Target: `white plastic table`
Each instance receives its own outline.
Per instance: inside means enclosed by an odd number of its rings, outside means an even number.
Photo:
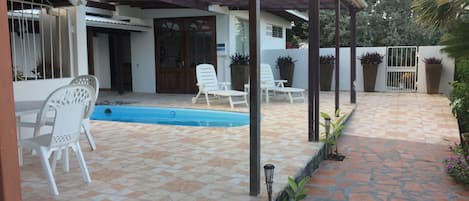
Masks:
[[[17,130],[18,140],[21,140],[20,127],[21,117],[26,115],[37,114],[40,110],[44,102],[45,101],[19,101],[15,102],[15,109],[17,126]],[[19,147],[18,151],[20,166],[23,164],[22,149]]]

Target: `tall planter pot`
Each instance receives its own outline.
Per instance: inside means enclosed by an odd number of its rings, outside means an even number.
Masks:
[[[293,64],[287,64],[289,65],[285,65],[279,66],[280,75],[280,79],[283,80],[287,80],[288,82],[284,84],[287,87],[291,87],[293,82],[294,69],[295,65]]]
[[[442,68],[442,65],[440,64],[425,64],[426,77],[427,93],[430,94],[435,94],[439,93],[439,86]]]
[[[244,85],[248,83],[249,77],[249,65],[231,65],[231,87],[233,90],[244,91]]]
[[[364,86],[364,91],[367,92],[374,92],[375,90],[375,86],[377,74],[378,64],[362,64],[363,68]]]
[[[320,90],[323,91],[331,91],[331,85],[334,66],[333,64],[320,64]]]

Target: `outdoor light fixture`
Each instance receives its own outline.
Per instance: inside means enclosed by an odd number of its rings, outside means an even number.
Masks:
[[[272,188],[274,172],[275,166],[272,164],[266,164],[264,167],[266,183],[267,190],[268,196],[268,200],[271,201],[272,201]]]

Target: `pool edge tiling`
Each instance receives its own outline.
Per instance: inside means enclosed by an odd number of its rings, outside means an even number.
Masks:
[[[256,201],[267,200],[263,173],[261,177],[261,194],[257,196],[249,196],[249,126],[224,128],[175,126],[152,124],[144,124],[98,121],[91,121],[91,131],[95,139],[97,151],[90,151],[85,136],[81,135],[81,143],[85,158],[91,173],[92,183],[84,185],[76,160],[71,160],[71,172],[64,173],[59,165],[55,173],[60,195],[52,198],[48,193],[48,186],[37,157],[25,153],[25,163],[21,168],[23,200],[72,200],[76,201],[93,200],[119,200],[204,201],[222,200],[233,201]],[[320,150],[322,143],[307,141],[307,104],[301,103],[290,104],[284,100],[274,99],[268,104],[262,104],[261,141],[261,164],[271,163],[276,165],[273,190],[275,194],[283,190],[287,183],[288,176],[296,176]],[[231,110],[227,104],[215,102],[209,108],[205,103],[191,104],[189,95],[142,95],[134,96],[129,95],[108,97],[107,98],[138,100],[138,105],[148,105],[162,107],[176,107],[246,112],[248,108],[240,107]],[[334,109],[332,93],[321,96],[321,111],[331,113]],[[352,106],[345,104],[341,106],[343,112],[349,113]],[[344,95],[340,101],[347,103],[348,96]]]

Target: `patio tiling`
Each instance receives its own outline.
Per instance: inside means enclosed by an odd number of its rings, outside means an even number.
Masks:
[[[446,175],[443,160],[451,155],[447,147],[454,142],[459,142],[457,124],[449,109],[449,102],[447,98],[439,95],[413,94],[384,94],[371,93],[359,95],[358,104],[354,113],[349,121],[339,142],[339,150],[347,156],[343,162],[324,161],[315,173],[307,186],[309,197],[305,200],[316,201],[340,201],[344,200],[357,201],[375,200],[379,201],[402,200],[442,201],[447,200],[469,200],[469,189],[465,189],[454,183],[450,177]]]
[[[90,153],[86,138],[82,136],[82,147],[93,181],[88,185],[84,184],[76,160],[71,160],[71,173],[64,173],[59,164],[55,174],[60,196],[50,197],[47,182],[42,172],[42,168],[37,157],[25,153],[24,164],[21,169],[23,200],[185,200],[189,201],[194,200],[266,200],[264,181],[261,187],[262,192],[260,196],[254,197],[249,196],[249,127],[223,128],[192,127],[94,121],[92,125],[92,132],[97,145],[97,150]],[[295,176],[317,152],[322,143],[307,142],[307,104],[303,103],[290,104],[286,101],[274,100],[270,104],[262,106],[262,164],[269,163],[275,164],[274,192],[278,192],[286,186],[287,176]],[[100,100],[121,101],[144,105],[230,110],[227,103],[214,103],[208,108],[202,100],[197,104],[191,104],[191,95],[143,94],[127,94],[120,96],[109,93],[101,93]],[[334,110],[332,93],[324,93],[321,97],[321,110],[330,113]],[[350,96],[342,94],[342,112],[351,113],[353,105],[347,104]],[[237,107],[234,111],[247,111],[246,107]]]

